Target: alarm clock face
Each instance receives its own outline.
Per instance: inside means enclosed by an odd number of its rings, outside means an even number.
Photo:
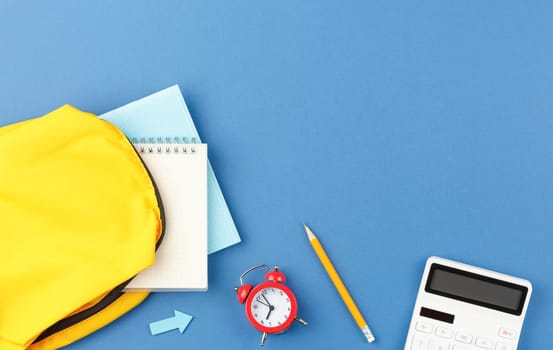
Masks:
[[[291,325],[295,318],[297,313],[297,303],[295,297],[289,288],[279,283],[273,282],[266,282],[257,286],[251,291],[245,306],[248,319],[258,330],[269,333],[279,333],[285,330]]]

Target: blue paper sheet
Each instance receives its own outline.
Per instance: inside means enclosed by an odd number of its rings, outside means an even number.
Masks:
[[[183,137],[196,138],[197,142],[201,141],[178,85],[170,87],[99,116],[101,118],[109,121],[119,127],[129,138],[154,137]],[[240,237],[210,163],[208,169],[208,253],[210,254],[240,242]]]

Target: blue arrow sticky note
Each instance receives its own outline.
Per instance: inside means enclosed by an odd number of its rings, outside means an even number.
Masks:
[[[192,320],[193,316],[187,314],[176,310],[174,310],[174,317],[172,317],[154,322],[150,323],[150,331],[152,335],[156,335],[170,331],[176,329],[180,331],[181,335],[187,327],[191,320]]]

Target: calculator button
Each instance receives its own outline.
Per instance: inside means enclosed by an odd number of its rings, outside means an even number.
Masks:
[[[455,339],[459,342],[460,342],[464,343],[469,344],[472,342],[472,337],[470,334],[462,333],[458,333]]]
[[[510,345],[502,343],[497,343],[495,350],[513,350],[514,348]]]
[[[444,341],[433,340],[431,345],[430,350],[449,350],[449,343]]]
[[[419,334],[415,334],[412,341],[411,346],[411,350],[427,350],[428,348],[429,342],[429,338],[425,336],[423,336]]]
[[[484,349],[492,349],[493,345],[493,343],[491,340],[484,338],[477,338],[475,343],[476,345],[477,346]]]
[[[443,338],[451,338],[452,336],[453,335],[451,330],[446,328],[441,327],[437,327],[436,331],[436,335]]]
[[[499,333],[499,335],[500,337],[512,340],[514,339],[516,335],[516,331],[510,329],[504,328],[500,328]]]
[[[430,324],[419,321],[416,324],[416,330],[417,330],[424,333],[432,333],[434,329],[435,328],[431,325]]]
[[[468,350],[470,349],[466,347],[461,345],[456,345],[451,349],[454,350]]]

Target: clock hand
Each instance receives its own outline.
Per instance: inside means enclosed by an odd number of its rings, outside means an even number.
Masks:
[[[267,303],[269,307],[269,311],[266,317],[266,321],[267,320],[269,319],[271,312],[276,308],[272,305],[271,305],[267,298],[266,299],[265,295],[261,294],[261,296]]]
[[[272,305],[270,305],[269,311],[266,317],[266,320],[268,320],[270,316],[271,312],[276,308]]]
[[[263,294],[261,295],[263,298],[267,303],[270,308],[272,306],[265,296]]]
[[[258,298],[256,298],[256,301],[262,304],[263,305],[264,305],[270,308],[271,306],[271,305],[266,303],[262,301]]]

